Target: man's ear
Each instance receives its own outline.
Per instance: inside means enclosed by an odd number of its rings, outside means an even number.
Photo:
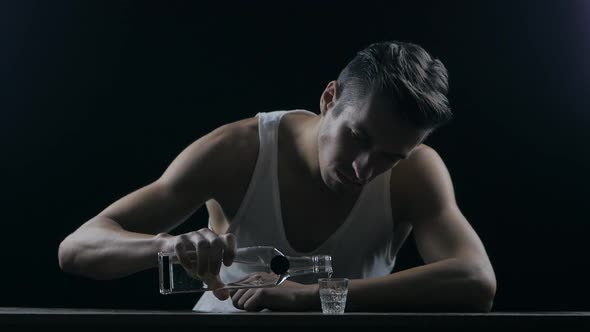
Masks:
[[[337,95],[338,85],[337,81],[333,80],[328,83],[321,96],[320,101],[320,111],[322,115],[325,115],[327,111],[331,109],[334,105],[338,96]]]

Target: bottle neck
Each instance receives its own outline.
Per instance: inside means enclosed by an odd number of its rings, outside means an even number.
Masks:
[[[290,266],[287,273],[290,277],[293,276],[308,274],[326,273],[331,274],[333,270],[332,269],[331,256],[327,255],[313,255],[315,256],[292,257],[288,257],[289,262]]]

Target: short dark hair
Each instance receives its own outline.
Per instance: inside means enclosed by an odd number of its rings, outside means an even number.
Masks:
[[[351,104],[371,94],[376,94],[386,97],[400,105],[400,113],[413,125],[422,129],[434,129],[451,120],[452,114],[447,97],[448,89],[448,76],[447,69],[440,60],[434,58],[420,46],[412,43],[392,41],[374,43],[358,52],[354,58],[343,68],[338,77],[338,94],[344,103]]]

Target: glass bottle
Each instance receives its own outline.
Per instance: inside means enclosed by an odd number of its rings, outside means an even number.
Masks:
[[[221,264],[220,275],[221,281],[225,284],[224,289],[272,287],[279,285],[287,279],[294,276],[323,273],[332,274],[331,256],[323,255],[303,256],[295,257],[287,256],[277,249],[269,246],[257,246],[255,247],[246,247],[237,249],[233,263],[229,266]],[[176,293],[202,292],[210,290],[206,283],[192,276],[183,267],[173,252],[158,252],[159,281],[160,293],[166,295]]]

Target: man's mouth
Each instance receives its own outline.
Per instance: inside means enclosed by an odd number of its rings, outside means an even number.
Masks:
[[[356,181],[352,180],[352,178],[348,176],[344,173],[338,170],[336,170],[339,180],[345,184],[356,186],[361,186],[362,184]]]

